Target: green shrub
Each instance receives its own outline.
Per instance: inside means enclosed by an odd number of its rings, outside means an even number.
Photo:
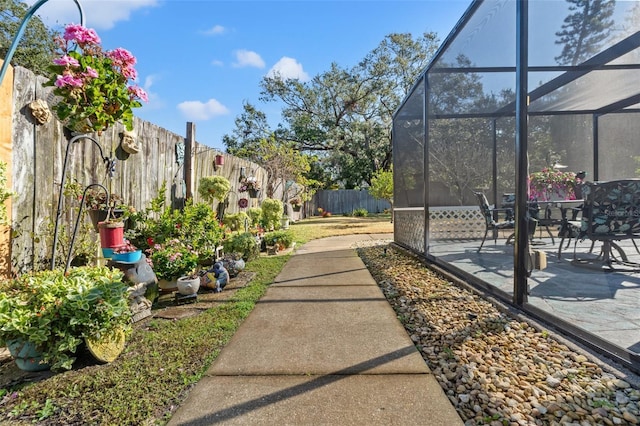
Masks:
[[[224,231],[218,220],[215,212],[211,206],[205,203],[194,203],[192,198],[188,201],[182,211],[164,206],[164,192],[162,188],[157,197],[151,201],[151,206],[142,211],[130,216],[130,228],[125,233],[125,237],[137,247],[143,250],[151,248],[156,244],[163,244],[173,239],[177,239],[189,246],[197,252],[201,261],[215,257],[215,248],[220,245],[224,235]]]
[[[128,335],[131,331],[131,311],[129,307],[128,286],[122,282],[123,275],[121,271],[102,266],[86,266],[69,269],[67,273],[62,269],[40,271],[22,275],[18,278],[0,283],[0,345],[12,340],[27,341],[35,345],[41,352],[44,358],[44,362],[50,364],[52,370],[70,369],[75,359],[74,354],[85,338],[98,339],[121,331]]]
[[[294,236],[292,231],[288,230],[279,230],[266,233],[264,237],[265,244],[268,246],[272,246],[279,245],[285,248],[289,248],[293,244]]]
[[[246,232],[231,235],[223,241],[223,246],[225,253],[231,254],[232,253],[238,253],[245,261],[249,261],[259,256],[259,248],[255,237],[250,233]]]
[[[259,207],[252,207],[248,209],[248,215],[251,221],[251,227],[255,227],[259,225],[262,218],[262,209]]]
[[[199,195],[206,201],[211,203],[215,200],[222,202],[227,196],[231,189],[231,185],[228,179],[223,176],[206,176],[201,178],[199,182],[198,191]]]
[[[223,221],[223,224],[228,228],[233,231],[242,232],[246,231],[245,224],[250,225],[251,222],[249,216],[244,212],[239,212],[234,214],[225,214]]]
[[[353,210],[352,215],[356,217],[364,217],[368,216],[368,211],[364,208],[360,208]]]
[[[264,228],[268,230],[269,229],[277,229],[280,225],[280,220],[282,217],[284,212],[284,208],[283,204],[280,200],[268,198],[263,201],[261,206],[262,210]]]

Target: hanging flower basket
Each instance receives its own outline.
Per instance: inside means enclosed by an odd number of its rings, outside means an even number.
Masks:
[[[96,32],[81,25],[70,24],[66,26],[63,36],[55,38],[58,56],[50,67],[51,74],[45,85],[54,87],[52,96],[47,99],[58,118],[70,130],[80,132],[101,132],[119,120],[128,130],[133,130],[133,114],[132,109],[142,106],[141,101],[149,101],[145,91],[136,85],[129,85],[129,81],[137,79],[137,72],[134,67],[136,59],[130,52],[121,48],[106,52],[100,45],[101,41]]]

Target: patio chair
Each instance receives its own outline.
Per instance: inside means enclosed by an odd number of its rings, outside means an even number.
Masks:
[[[488,235],[489,231],[493,232],[494,243],[497,243],[498,233],[499,230],[510,229],[515,229],[515,223],[513,219],[513,209],[509,208],[492,208],[489,204],[485,194],[481,192],[474,192],[477,199],[482,214],[485,220],[485,233],[481,244],[477,251],[480,252]],[[512,233],[507,239],[507,245],[513,237]],[[501,214],[509,218],[500,220],[499,217]]]
[[[630,240],[639,255],[640,250],[635,240],[640,238],[640,179],[623,179],[610,181],[587,182],[583,185],[582,190],[584,197],[582,208],[582,217],[578,220],[567,220],[558,253],[558,258],[561,258],[564,239],[574,239],[574,247],[573,264],[591,266],[594,259],[578,258],[576,251],[577,242],[587,239],[591,240],[591,247],[588,253],[591,253],[596,242],[602,243],[601,252],[595,260],[600,264],[607,267],[611,270],[615,270],[613,263],[621,264],[632,267],[640,272],[640,264],[636,262],[629,262],[625,252],[617,243],[623,240]]]

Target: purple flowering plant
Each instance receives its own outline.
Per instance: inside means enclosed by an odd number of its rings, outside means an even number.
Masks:
[[[251,189],[252,190],[260,190],[260,186],[255,177],[247,177],[241,181],[239,189],[238,188],[239,192],[245,192]]]
[[[137,72],[134,67],[137,59],[126,49],[103,50],[100,39],[95,30],[71,23],[65,27],[64,35],[55,38],[57,56],[50,67],[51,75],[45,86],[55,86],[53,93],[57,98],[53,109],[57,116],[69,129],[82,132],[101,132],[119,120],[128,130],[133,130],[133,108],[142,107],[141,101],[148,102],[148,97],[143,88],[131,83],[137,79]]]

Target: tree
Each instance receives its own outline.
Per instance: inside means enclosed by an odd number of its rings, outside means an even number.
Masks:
[[[243,113],[238,116],[235,120],[235,128],[232,134],[223,136],[223,142],[227,148],[228,153],[234,155],[240,155],[252,161],[258,159],[253,156],[253,152],[260,143],[260,140],[267,138],[273,133],[267,121],[266,114],[258,109],[249,102],[243,102]]]
[[[47,28],[38,16],[34,15],[29,21],[14,53],[11,64],[24,67],[39,75],[47,75],[47,67],[52,63],[55,46],[53,40],[58,33]],[[6,58],[10,47],[28,8],[27,4],[14,0],[0,0],[2,7],[0,26],[0,57]]]
[[[392,170],[379,170],[372,176],[371,185],[368,189],[368,191],[374,198],[387,200],[391,205],[391,211],[393,212],[393,174]],[[393,222],[393,213],[391,221]]]
[[[391,165],[391,131],[392,115],[435,50],[437,39],[435,33],[426,33],[420,38],[414,41],[410,34],[390,34],[354,68],[346,69],[333,62],[330,69],[306,83],[291,79],[285,80],[277,76],[263,78],[261,100],[268,102],[278,100],[284,104],[283,115],[286,125],[281,128],[278,137],[290,139],[301,152],[315,152],[325,168],[329,168],[344,188],[353,188],[369,182],[377,170],[387,170]]]
[[[314,185],[313,181],[305,176],[310,170],[310,164],[312,158],[298,151],[291,142],[284,141],[277,139],[273,134],[267,138],[263,138],[249,145],[243,147],[236,150],[235,155],[240,157],[247,158],[261,165],[267,172],[267,197],[272,198],[275,193],[282,187],[283,197],[282,202],[288,201],[290,187],[294,184],[307,188]]]
[[[568,10],[576,11],[566,17],[562,26],[562,30],[555,33],[558,38],[555,44],[564,44],[563,50],[560,55],[555,58],[560,65],[576,65],[588,59],[600,51],[601,44],[610,34],[610,28],[613,24],[612,16],[615,8],[615,0],[567,0],[571,5]]]

